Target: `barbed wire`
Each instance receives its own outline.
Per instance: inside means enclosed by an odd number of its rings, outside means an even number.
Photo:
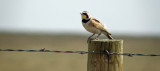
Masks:
[[[109,55],[118,55],[131,56],[129,57],[136,56],[160,56],[159,54],[142,54],[128,53],[120,53],[112,52],[112,53],[107,51],[106,49],[104,52],[99,52],[91,51],[93,52],[81,51],[64,51],[50,50],[46,50],[44,47],[43,49],[37,50],[30,50],[16,49],[0,49],[0,51],[9,51],[13,52],[11,51],[25,52],[48,52],[61,53],[72,53],[85,54],[96,54],[101,53]]]
[[[61,53],[75,53],[84,54],[93,53],[93,52],[79,51],[64,51],[50,50],[46,50],[44,47],[43,49],[37,50],[30,50],[16,49],[0,49],[0,51],[12,51],[25,52],[48,52]]]

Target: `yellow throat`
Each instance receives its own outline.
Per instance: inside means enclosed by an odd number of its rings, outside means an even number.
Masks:
[[[86,15],[83,15],[82,13],[81,17],[82,15],[82,19],[87,19]]]

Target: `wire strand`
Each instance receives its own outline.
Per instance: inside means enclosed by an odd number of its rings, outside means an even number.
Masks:
[[[142,54],[128,53],[120,53],[112,52],[112,53],[107,51],[106,49],[104,52],[99,52],[91,51],[93,52],[81,51],[64,51],[50,50],[46,50],[44,47],[43,49],[37,50],[30,50],[16,49],[0,49],[0,51],[6,51],[11,52],[15,51],[20,52],[48,52],[61,53],[72,53],[85,54],[98,54],[102,53],[100,54],[104,53],[102,54],[113,55],[121,55],[133,57],[134,56],[160,56],[159,54]]]

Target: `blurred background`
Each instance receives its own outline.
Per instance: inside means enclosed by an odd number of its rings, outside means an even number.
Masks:
[[[120,39],[124,40],[124,53],[132,53],[155,54],[160,54],[160,4],[160,0],[120,0],[122,1],[114,0],[95,0],[97,1],[89,0],[77,0],[79,1],[73,0],[0,0],[0,49],[37,49],[45,48],[51,50],[61,50],[65,51],[69,50],[74,51],[87,51],[88,47],[86,42],[88,37],[92,34],[88,32],[82,26],[80,13],[83,11],[88,11],[91,15],[99,20],[108,27],[107,28],[112,34],[115,39]],[[38,53],[16,52],[0,52],[0,69],[3,71],[63,71],[87,71],[87,54],[82,55],[78,54],[68,54],[60,53],[62,54],[54,53]],[[140,56],[130,57],[124,56],[124,71],[152,71],[150,70],[159,71],[160,69],[159,67],[160,63],[160,57],[144,57]],[[103,34],[100,38],[102,39],[106,38]]]

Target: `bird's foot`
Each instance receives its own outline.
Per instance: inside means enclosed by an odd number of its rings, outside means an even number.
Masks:
[[[90,43],[91,41],[92,40],[96,40],[92,38],[88,38],[87,43]]]
[[[98,40],[100,39],[96,37],[94,40]]]
[[[100,40],[97,38],[88,38],[87,43],[90,43],[92,39],[93,40]]]

